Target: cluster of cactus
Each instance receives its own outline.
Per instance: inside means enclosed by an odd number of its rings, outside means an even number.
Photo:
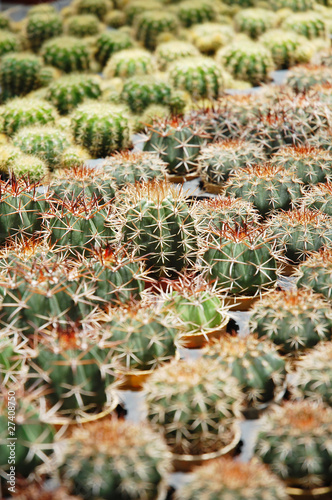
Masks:
[[[98,99],[101,94],[101,90],[99,80],[95,77],[90,75],[74,74],[70,74],[59,78],[49,85],[47,89],[46,98],[49,101],[56,107],[59,113],[66,114],[70,112],[83,102],[84,99]]]
[[[5,104],[2,115],[3,121],[3,131],[9,136],[13,136],[20,128],[32,125],[54,125],[58,117],[55,108],[50,104],[41,99],[37,99],[26,97],[21,98],[16,98]]]
[[[154,104],[166,105],[170,102],[171,94],[171,87],[168,83],[151,76],[133,76],[125,81],[121,95],[122,100],[127,104],[132,112],[137,113],[143,112],[149,105]]]
[[[79,38],[67,36],[62,36],[60,37],[56,37],[44,43],[41,50],[41,54],[44,60],[45,64],[53,66],[66,73],[84,71],[89,70],[91,57],[90,54],[90,48],[87,42]]]
[[[287,30],[294,31],[298,34],[302,35],[309,39],[320,37],[324,38],[327,34],[327,26],[323,16],[318,13],[312,12],[306,13],[298,13],[288,16],[286,20],[282,24],[283,29]]]
[[[177,5],[176,12],[182,25],[186,27],[190,27],[192,25],[216,20],[218,13],[217,8],[211,0],[183,0]]]
[[[275,27],[276,23],[276,17],[274,13],[265,9],[254,8],[256,9],[245,9],[239,12],[235,17],[235,25],[238,31],[245,33],[253,39],[257,39],[260,35],[269,30]]]
[[[109,59],[104,69],[104,74],[106,78],[111,78],[115,77],[126,78],[136,75],[144,75],[153,73],[154,64],[154,60],[150,53],[147,50],[135,48],[137,49],[131,49],[121,50],[113,54]]]
[[[30,47],[33,51],[38,52],[42,44],[49,39],[61,35],[63,30],[62,21],[61,17],[56,13],[36,13],[27,17],[25,29],[25,35],[28,40]]]

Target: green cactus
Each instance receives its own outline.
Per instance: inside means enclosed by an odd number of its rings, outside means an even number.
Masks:
[[[252,9],[245,9],[240,11],[234,18],[235,24],[237,31],[245,33],[253,39],[257,39],[261,35],[267,31],[275,28],[277,21],[276,15],[272,12],[265,9],[256,8]]]
[[[14,335],[2,338],[0,342],[0,380],[1,388],[8,388],[11,384],[17,380],[17,376],[24,379],[28,373],[27,360],[32,354],[31,350],[27,346],[27,340],[20,338],[14,334]]]
[[[317,84],[323,84],[331,82],[332,74],[332,68],[324,66],[317,66],[307,64],[309,65],[300,65],[293,68],[290,72],[287,78],[286,84],[298,92],[302,92],[307,90]]]
[[[289,262],[295,264],[303,261],[310,252],[317,251],[324,246],[331,246],[332,236],[332,218],[317,210],[310,210],[302,208],[290,211],[277,213],[271,216],[267,223],[269,233],[278,239],[278,244],[282,247]]]
[[[162,493],[171,470],[171,457],[168,449],[161,436],[151,430],[149,426],[141,423],[137,424],[114,418],[93,423],[88,426],[77,427],[69,444],[64,451],[62,471],[65,479],[70,479],[74,484],[74,490],[87,500],[96,497],[108,499],[114,498],[130,500],[153,500]]]
[[[131,38],[127,33],[119,31],[107,31],[102,33],[96,38],[95,45],[95,51],[94,55],[96,60],[104,67],[108,61],[111,56],[117,52],[127,49],[131,49],[133,46],[133,42]]]
[[[1,12],[0,15],[0,29],[2,30],[11,31],[11,21],[7,14],[3,12]]]
[[[10,52],[18,52],[23,49],[22,48],[22,42],[19,36],[15,34],[5,30],[0,29],[0,56],[2,56]]]
[[[197,48],[200,52],[206,55],[213,55],[217,50],[231,42],[235,35],[232,26],[215,22],[209,22],[192,26],[189,32],[189,38],[191,41]],[[194,56],[197,54],[187,54]]]
[[[152,76],[134,76],[125,81],[121,95],[122,100],[127,104],[132,112],[137,113],[141,113],[151,104],[159,104],[166,105],[169,103],[171,96],[171,88],[169,84]]]
[[[124,6],[124,10],[126,17],[126,24],[131,26],[134,22],[137,16],[141,13],[147,11],[155,11],[160,9],[161,5],[158,0],[132,0]]]
[[[208,361],[204,359],[199,359],[194,362],[190,361],[173,362],[161,368],[154,372],[144,386],[145,403],[148,420],[153,428],[163,434],[169,446],[173,453],[197,455],[216,451],[230,443],[234,437],[234,422],[239,418],[242,400],[237,380],[230,376],[230,370],[220,367],[216,361]]]
[[[159,104],[151,104],[144,110],[142,114],[138,115],[135,115],[135,119],[133,128],[136,133],[143,132],[147,126],[151,126],[154,123],[159,120],[166,119],[170,116],[170,106],[163,105]]]
[[[212,59],[207,57],[191,57],[177,60],[170,65],[169,70],[169,79],[174,88],[186,91],[191,95],[193,99],[200,99],[204,98],[211,99],[218,99],[227,85],[227,78],[229,81],[229,75],[223,69],[223,68]]]
[[[209,500],[223,500],[241,498],[241,500],[248,500],[252,499],[261,500],[289,500],[286,490],[286,486],[264,466],[253,461],[246,463],[233,461],[229,459],[220,458],[198,468],[194,471],[189,482],[179,488],[175,497],[176,500],[200,500],[203,495]]]
[[[224,0],[224,3],[227,5],[234,6],[234,5],[240,9],[241,8],[245,8],[254,6],[254,1],[256,0],[236,0],[234,3],[234,0]]]
[[[27,15],[28,16],[43,14],[47,14],[51,15],[56,13],[57,12],[55,7],[54,6],[47,3],[40,3],[37,5],[35,5],[30,8],[29,9]]]
[[[90,61],[91,57],[89,44],[83,39],[67,36],[61,36],[49,40],[44,43],[41,50],[41,54],[44,60],[45,64],[53,66],[61,70],[66,73],[84,71],[88,71],[90,67]]]
[[[304,262],[298,268],[295,275],[297,279],[296,286],[301,289],[302,287],[311,289],[315,292],[324,296],[328,301],[332,300],[332,260],[331,249],[322,247],[318,252],[312,252]]]
[[[309,290],[284,290],[274,292],[256,302],[251,310],[251,315],[249,321],[249,327],[251,332],[256,332],[259,338],[266,337],[276,344],[284,354],[291,354],[297,356],[302,352],[315,346],[318,342],[332,339],[332,313],[329,305],[323,298]]]
[[[146,182],[153,179],[162,180],[166,177],[166,164],[159,157],[152,153],[144,152],[129,152],[116,153],[106,159],[102,167],[103,171],[107,173],[114,181],[119,189],[120,189],[129,183],[134,184],[141,181]]]
[[[292,375],[291,391],[293,398],[307,398],[311,400],[326,404],[332,407],[332,346],[331,342],[322,342],[306,355],[304,359],[298,361],[296,365],[296,371]]]
[[[206,236],[209,230],[216,228],[221,229],[224,223],[237,223],[241,225],[258,224],[261,218],[258,212],[251,203],[239,198],[217,196],[216,198],[208,198],[210,199],[200,201],[195,207],[195,218],[197,219],[199,232],[203,233],[203,237]]]
[[[104,21],[107,26],[116,29],[126,25],[126,13],[121,10],[113,10],[106,15]]]
[[[36,13],[27,17],[25,27],[24,34],[28,41],[30,47],[34,52],[38,52],[42,44],[46,41],[54,37],[61,35],[63,30],[62,21],[61,17],[56,13]]]
[[[98,158],[106,157],[116,151],[128,149],[131,145],[129,125],[127,114],[125,109],[121,106],[114,105],[101,102],[95,103],[89,103],[80,105],[73,113],[71,117],[71,126],[76,141],[87,149],[93,157]]]
[[[9,175],[19,179],[21,178],[26,179],[31,183],[35,183],[44,180],[47,176],[49,172],[46,162],[37,157],[32,155],[20,154],[11,161],[8,167],[8,171]]]
[[[71,16],[66,19],[65,26],[65,30],[68,35],[80,38],[83,38],[87,36],[93,36],[98,34],[101,30],[101,24],[96,16],[92,14],[85,14],[81,15],[77,15]]]
[[[147,50],[136,48],[138,49],[133,49],[121,50],[113,54],[108,61],[103,72],[106,78],[115,78],[113,77],[127,78],[136,75],[145,75],[153,73],[155,64],[152,55]]]
[[[96,77],[91,75],[73,74],[69,74],[61,77],[49,85],[46,95],[46,99],[54,105],[61,114],[68,114],[86,99],[98,99],[101,95],[101,91],[99,79]]]
[[[135,36],[136,39],[144,45],[147,49],[152,50],[156,49],[158,36],[163,33],[171,33],[176,35],[179,29],[179,22],[177,16],[171,12],[164,9],[160,9],[160,5],[157,10],[141,12],[135,19],[133,27]]]
[[[310,139],[309,144],[310,144],[315,147],[322,148],[330,152],[332,151],[332,132],[331,128],[326,130],[320,131]]]
[[[265,156],[262,147],[256,145],[242,140],[228,140],[210,144],[202,148],[200,154],[197,159],[200,176],[203,182],[212,184],[218,186],[222,186],[228,178],[231,173],[249,165],[257,164],[265,160]]]
[[[253,86],[268,82],[270,79],[270,74],[274,69],[274,64],[271,52],[263,44],[256,42],[249,42],[245,43],[239,42],[234,42],[227,46],[218,50],[216,57],[217,62],[224,66],[233,76],[235,78],[250,82]]]
[[[323,38],[327,36],[327,26],[323,16],[318,13],[314,12],[306,12],[304,13],[296,13],[289,16],[285,20],[282,25],[282,28],[287,31],[293,31],[298,34],[302,35],[311,40],[312,39],[320,37]]]
[[[274,472],[289,484],[306,489],[330,485],[330,472],[332,465],[332,454],[329,442],[332,430],[332,409],[306,401],[301,402],[289,402],[281,407],[276,406],[271,413],[267,415],[263,422],[263,429],[258,435],[255,447],[255,454]]]
[[[299,12],[306,11],[313,9],[315,5],[315,0],[272,0],[271,5],[271,7],[275,10],[279,10],[285,8],[290,9],[295,12]]]
[[[144,258],[147,268],[151,268],[154,274],[161,276],[171,276],[193,265],[196,259],[197,246],[198,242],[195,222],[192,212],[192,208],[187,205],[185,196],[182,191],[165,182],[152,181],[133,185],[128,185],[123,192],[123,196],[119,201],[119,209],[122,221],[122,236],[125,243],[130,243],[134,248],[138,256]]]
[[[176,5],[175,11],[178,16],[181,23],[184,27],[189,27],[195,24],[199,24],[210,21],[217,21],[218,11],[215,4],[209,0],[183,0]]]
[[[19,148],[7,143],[4,145],[0,146],[0,174],[5,174],[5,176],[8,175],[9,169],[11,164],[16,157],[20,156],[21,152]]]
[[[107,13],[112,10],[113,4],[111,0],[75,0],[73,6],[78,14],[93,14],[99,18],[99,19],[103,20]]]
[[[180,59],[199,56],[199,52],[194,45],[188,42],[184,41],[172,41],[174,40],[159,44],[156,49],[155,53],[158,63],[160,70],[164,71],[168,68],[169,64]]]
[[[55,108],[50,104],[40,99],[35,99],[27,97],[22,98],[16,98],[5,104],[2,115],[3,121],[3,129],[6,134],[10,136],[14,135],[20,128],[32,125],[49,125],[54,124],[58,117]]]
[[[261,36],[259,40],[265,47],[271,51],[274,63],[277,69],[286,69],[302,62],[309,62],[310,58],[306,61],[303,61],[298,51],[298,49],[305,47],[308,43],[306,38],[293,32],[274,29],[268,31]]]
[[[61,167],[60,171],[68,169],[76,169],[84,167],[86,161],[91,159],[91,158],[87,150],[79,146],[71,146],[63,151],[60,159]],[[67,175],[73,173],[69,173],[67,170]],[[68,176],[67,179],[68,181]]]

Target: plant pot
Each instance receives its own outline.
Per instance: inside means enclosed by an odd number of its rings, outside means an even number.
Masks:
[[[180,183],[182,184],[188,181],[190,181],[199,177],[199,174],[196,172],[191,172],[193,173],[189,173],[181,175],[168,174],[166,177],[167,181],[171,182],[172,183]]]
[[[292,499],[297,500],[332,500],[332,486],[322,487],[318,487],[311,489],[305,489],[297,487],[288,486],[286,490],[288,494]]]
[[[288,277],[292,275],[298,268],[299,264],[286,264],[284,268],[282,270],[282,275]]]
[[[226,333],[226,329],[230,318],[226,316],[223,322],[215,329],[208,330],[195,333],[184,333],[179,335],[178,341],[181,347],[191,349],[198,349],[202,347],[212,339],[219,338]]]
[[[203,190],[209,193],[215,194],[219,194],[222,193],[223,189],[222,186],[215,184],[204,182],[203,183]]]
[[[173,458],[173,468],[175,472],[191,472],[193,468],[207,463],[212,460],[222,457],[230,457],[234,456],[237,447],[240,441],[241,437],[241,432],[240,427],[236,425],[234,428],[234,436],[232,441],[226,446],[222,448],[215,452],[207,453],[200,455],[172,454]]]

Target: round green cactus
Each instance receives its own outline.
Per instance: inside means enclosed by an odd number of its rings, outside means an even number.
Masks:
[[[254,336],[249,336],[245,338],[227,336],[215,341],[207,346],[203,351],[203,357],[208,360],[217,360],[220,366],[226,369],[230,368],[232,376],[237,379],[240,386],[245,396],[245,400],[248,407],[258,407],[263,403],[271,401],[282,387],[286,380],[286,364],[283,358],[278,354],[277,350],[272,343],[260,341]]]
[[[300,35],[302,35],[309,39],[313,39],[319,37],[324,38],[327,34],[327,26],[323,16],[318,13],[314,12],[310,12],[306,13],[296,13],[286,18],[282,25],[282,28],[287,31],[293,31]]]
[[[215,198],[211,198],[199,202],[195,207],[195,217],[198,222],[198,229],[202,236],[206,236],[209,231],[209,228],[213,230],[214,228],[221,229],[224,223],[237,223],[241,225],[258,224],[260,220],[260,216],[258,212],[254,207],[252,203],[246,201],[240,198],[218,196]]]
[[[135,19],[133,27],[136,39],[144,45],[148,50],[154,50],[157,45],[157,38],[163,33],[172,33],[177,34],[179,27],[179,22],[177,16],[170,11],[166,11],[159,6],[157,10],[141,12]]]
[[[75,429],[69,446],[65,449],[62,468],[64,477],[73,481],[75,491],[86,499],[96,497],[108,499],[115,498],[130,500],[137,500],[142,499],[153,500],[162,493],[171,470],[171,457],[168,449],[160,434],[154,433],[148,426],[141,423],[137,424],[113,418],[92,423],[88,426],[82,426]]]
[[[143,75],[152,74],[154,70],[154,60],[151,54],[147,50],[139,49],[129,49],[123,50],[117,52],[111,56],[106,65],[103,72],[106,78],[115,78],[113,77],[127,78],[136,75]]]
[[[229,176],[231,172],[235,172],[239,169],[253,164],[257,164],[265,160],[265,156],[262,147],[256,145],[246,141],[240,140],[229,140],[210,144],[202,148],[200,154],[197,159],[200,176],[205,183],[210,183],[218,186],[222,186]]]
[[[10,136],[14,135],[17,131],[23,127],[33,125],[49,125],[54,124],[58,117],[55,108],[50,104],[42,100],[25,97],[23,98],[17,98],[12,100],[5,105],[2,115],[3,121],[3,129],[6,134]]]
[[[217,20],[218,12],[215,4],[209,0],[183,0],[177,4],[175,12],[176,12],[179,18],[182,25],[186,27],[190,27],[192,25]]]
[[[213,55],[217,50],[231,42],[235,35],[233,28],[229,25],[217,23],[207,22],[208,23],[199,24],[191,27],[189,31],[189,38],[201,53],[208,55]],[[195,54],[187,54],[190,55],[197,55]]]
[[[270,79],[270,74],[274,69],[274,64],[271,52],[263,44],[256,42],[251,42],[245,43],[235,42],[219,50],[216,55],[216,60],[222,65],[237,79],[250,82],[253,86],[268,82]]]
[[[60,162],[62,168],[57,171],[63,171],[67,169],[73,169],[77,168],[78,169],[82,168],[87,160],[91,159],[91,157],[86,149],[79,146],[71,146],[65,149],[61,155]],[[69,173],[67,170],[66,174],[68,175],[67,180],[73,172]]]
[[[180,59],[199,56],[199,52],[194,45],[188,42],[184,41],[167,41],[169,42],[162,43],[158,45],[155,52],[159,67],[162,71],[168,68],[169,64]]]
[[[223,500],[241,498],[241,500],[289,500],[286,490],[286,486],[264,466],[253,461],[248,463],[238,462],[231,460],[222,458],[213,461],[196,469],[189,482],[179,488],[175,497],[176,500],[200,500],[204,495],[207,500]]]
[[[45,125],[43,126],[33,125],[35,126],[25,127],[21,129],[14,135],[13,140],[14,145],[19,147],[21,151],[27,154],[31,154],[37,156],[46,162],[51,169],[56,168],[60,161],[62,152],[71,145],[71,140],[68,134],[55,127]]]
[[[115,53],[122,50],[129,49],[133,47],[133,42],[131,38],[127,33],[119,31],[107,31],[100,34],[97,38],[95,42],[95,51],[94,55],[97,61],[104,67],[111,56]]]
[[[320,251],[311,253],[307,259],[301,264],[296,272],[297,283],[296,284],[298,288],[308,288],[319,294],[322,294],[328,301],[332,300],[332,254],[330,249],[322,247]]]
[[[0,29],[0,56],[2,56],[10,52],[19,52],[22,48],[22,42],[19,36],[15,34],[5,30]]]
[[[57,12],[55,6],[47,3],[40,3],[37,5],[35,5],[30,8],[29,9],[27,14],[29,17],[34,15],[45,14],[53,15]]]
[[[147,126],[152,126],[155,122],[159,120],[166,119],[170,116],[170,106],[159,104],[151,104],[139,115],[135,115],[134,122],[134,130],[136,133],[143,132]]]
[[[21,178],[27,179],[28,182],[34,183],[45,179],[49,172],[48,167],[46,162],[36,156],[23,154],[20,154],[11,161],[8,167],[8,172],[10,176],[13,176],[18,179]]]
[[[329,442],[332,430],[332,409],[307,401],[300,402],[289,402],[281,407],[276,406],[271,413],[266,416],[263,422],[263,429],[258,435],[254,453],[279,476],[293,486],[306,489],[330,485],[330,472],[332,465],[332,454]]]
[[[169,68],[169,78],[171,83],[175,88],[187,91],[194,99],[200,99],[205,98],[210,99],[214,99],[218,98],[226,87],[227,79],[229,76],[215,61],[207,57],[191,57],[178,60],[172,63]]]
[[[96,16],[92,14],[85,14],[81,15],[77,15],[71,16],[66,19],[65,26],[65,30],[68,35],[80,38],[83,38],[87,36],[93,36],[98,34],[101,30],[101,24]]]
[[[307,90],[317,84],[323,84],[331,82],[332,74],[332,68],[324,66],[306,65],[300,65],[293,68],[290,72],[287,78],[286,84],[291,87],[298,92],[302,92]]]
[[[308,42],[306,38],[293,32],[288,31],[284,31],[280,29],[270,30],[263,34],[259,39],[260,42],[271,51],[272,57],[275,65],[277,69],[286,69],[293,66],[298,63],[305,62],[309,62],[310,59],[304,62],[298,51],[299,48],[303,48]]]
[[[332,131],[331,129],[327,129],[322,131],[321,131],[312,137],[309,142],[312,146],[325,149],[326,150],[330,152],[332,151]]]
[[[202,359],[194,361],[173,362],[155,371],[144,385],[145,403],[147,414],[147,418],[153,428],[163,434],[169,446],[173,453],[197,455],[216,451],[230,443],[234,437],[234,422],[239,418],[242,400],[240,391],[237,381],[230,374],[230,370],[220,367],[218,362]],[[199,399],[200,404],[196,404]]]
[[[271,7],[275,10],[285,9],[284,8],[290,9],[295,12],[299,12],[306,11],[313,9],[315,5],[315,0],[272,0],[271,5]]]
[[[28,16],[26,20],[25,31],[24,33],[29,43],[30,47],[34,52],[38,52],[42,44],[49,39],[61,35],[63,30],[62,21],[61,17],[56,13],[35,13],[35,14]]]
[[[75,0],[73,7],[78,14],[93,14],[99,18],[99,19],[103,20],[107,13],[112,10],[113,4],[111,0]]]
[[[101,91],[99,79],[96,77],[91,75],[73,74],[69,74],[61,77],[49,85],[46,95],[46,99],[54,105],[61,114],[68,114],[86,99],[98,99],[101,95]]]
[[[301,208],[302,209],[291,210],[277,213],[271,216],[267,223],[268,230],[274,237],[278,238],[278,244],[282,247],[289,262],[295,264],[303,261],[310,252],[317,251],[324,246],[331,246],[332,236],[332,218],[320,211]]]
[[[297,355],[307,349],[314,347],[318,342],[332,339],[332,313],[329,305],[323,298],[309,290],[289,290],[287,291],[276,291],[261,299],[255,304],[251,310],[251,316],[249,320],[249,327],[251,332],[256,332],[259,338],[264,337],[269,339],[277,345],[283,353]]]
[[[116,29],[126,25],[126,15],[124,11],[115,9],[107,14],[104,19],[105,24],[110,27]]]
[[[2,56],[0,63],[0,75],[1,97],[4,101],[12,97],[25,95],[41,86],[42,86],[41,75],[43,68],[43,66],[41,58],[29,53],[10,53]]]
[[[63,36],[54,38],[44,43],[41,50],[41,54],[43,57],[45,64],[53,66],[67,73],[74,72],[85,71],[89,70],[90,64],[90,48],[87,42],[83,39],[67,36]]]
[[[331,199],[332,191],[332,184],[330,180],[326,182],[313,186],[310,190],[306,192],[303,198],[303,206],[308,209],[313,210],[319,210],[329,216],[332,216],[332,197]],[[329,158],[331,157],[331,153],[327,152],[329,153]]]
[[[129,125],[126,110],[121,106],[113,105],[100,102],[96,103],[89,103],[80,105],[73,113],[71,117],[71,124],[74,136],[77,142],[88,150],[93,157],[98,158],[106,157],[116,151],[128,149],[131,145]]]
[[[253,9],[246,9],[242,10],[235,16],[234,20],[237,31],[245,33],[253,39],[257,39],[261,35],[267,31],[270,30],[276,26],[277,20],[276,15],[272,12],[265,9],[255,8]]]
[[[171,88],[169,84],[152,76],[133,76],[124,83],[123,89],[121,95],[122,100],[127,104],[132,112],[137,113],[141,113],[151,104],[157,104],[166,105],[169,103],[171,96]]]
[[[124,6],[124,10],[126,17],[126,24],[131,25],[133,24],[137,16],[141,13],[147,11],[153,11],[160,10],[161,4],[158,0],[132,0]]]

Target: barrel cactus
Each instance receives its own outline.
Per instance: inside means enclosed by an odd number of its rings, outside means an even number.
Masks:
[[[198,224],[198,230],[203,236],[208,236],[209,232],[209,228],[213,230],[214,228],[221,229],[224,223],[237,223],[241,225],[258,224],[260,220],[260,216],[258,212],[254,207],[252,203],[246,201],[240,198],[217,196],[217,197],[199,201],[195,206],[195,214]]]
[[[54,105],[61,114],[68,114],[86,99],[97,99],[101,94],[101,90],[99,81],[95,76],[76,74],[69,74],[61,77],[49,85],[46,95],[46,99]]]
[[[81,38],[88,36],[93,36],[98,34],[101,30],[101,24],[98,19],[94,14],[83,14],[81,15],[77,15],[71,16],[66,19],[65,28],[66,33],[70,36]]]
[[[302,92],[312,87],[317,84],[322,84],[331,82],[332,74],[332,68],[324,66],[307,65],[303,65],[295,66],[290,72],[287,78],[286,84],[288,85],[298,92]]]
[[[63,151],[60,158],[61,168],[60,170],[72,169],[84,167],[87,160],[91,159],[90,155],[86,149],[79,146],[70,146]]]
[[[179,22],[177,16],[171,12],[160,8],[156,10],[141,12],[136,18],[133,26],[135,38],[144,45],[147,49],[152,50],[156,48],[159,36],[163,33],[172,33],[177,34],[179,27]]]
[[[151,54],[146,50],[137,48],[135,49],[129,49],[117,51],[109,58],[104,70],[104,74],[106,78],[111,78],[116,77],[127,78],[136,75],[144,75],[153,73],[154,69],[154,60]]]
[[[299,267],[295,275],[297,279],[296,284],[298,288],[308,288],[319,294],[322,294],[328,301],[332,300],[332,253],[330,249],[324,247],[318,252],[313,252]]]
[[[6,134],[10,136],[14,135],[20,128],[31,125],[49,125],[54,124],[58,117],[56,110],[52,105],[43,100],[26,97],[13,99],[4,106],[2,115],[3,121],[3,129]]]
[[[301,59],[298,49],[304,46],[309,43],[306,38],[293,32],[286,31],[279,29],[270,30],[263,34],[259,39],[260,42],[271,51],[272,57],[275,65],[277,69],[286,69],[302,62],[309,62],[310,58],[306,60]]]
[[[275,27],[277,22],[276,15],[272,12],[264,9],[257,8],[253,9],[244,9],[239,12],[234,18],[236,29],[241,32],[245,33],[253,39],[257,39],[260,35],[269,30]]]
[[[179,2],[176,8],[176,12],[182,25],[186,27],[190,27],[191,25],[198,24],[209,21],[213,21],[217,19],[218,11],[215,4],[209,0],[183,0]]]
[[[125,81],[121,95],[122,100],[127,104],[132,112],[137,113],[141,113],[151,104],[162,104],[166,105],[169,103],[171,95],[171,88],[169,84],[152,76],[133,76]]]
[[[90,66],[90,48],[87,42],[83,39],[67,36],[60,37],[56,37],[44,43],[41,50],[41,54],[44,60],[45,64],[53,66],[66,73],[84,71],[88,71]]]
[[[188,42],[184,41],[168,41],[158,45],[155,52],[159,67],[162,70],[166,70],[171,63],[180,59],[191,57],[199,56],[199,52],[194,45]]]
[[[36,156],[31,155],[27,155],[22,153],[14,158],[8,165],[8,169],[7,172],[10,177],[14,177],[18,179],[26,179],[30,183],[35,183],[40,181],[44,181],[48,177],[49,171],[48,166],[46,162]]]
[[[218,22],[205,22],[205,23],[192,26],[189,31],[188,35],[189,39],[199,51],[205,55],[214,55],[218,49],[225,46],[233,40],[235,33],[232,26]],[[187,54],[190,55],[197,55],[195,54]]]
[[[22,48],[22,42],[19,36],[15,34],[5,30],[0,29],[0,56],[2,56],[10,52],[19,52]]]
[[[257,333],[258,337],[266,337],[278,345],[283,353],[297,356],[301,352],[313,347],[320,341],[331,340],[332,332],[332,316],[330,307],[326,301],[318,295],[309,290],[293,290],[288,291],[276,291],[258,301],[252,308],[249,323],[250,331]]]
[[[274,10],[277,10],[285,8],[291,9],[292,11],[297,12],[307,11],[313,9],[315,5],[315,0],[272,0],[271,5]]]
[[[47,40],[54,37],[61,35],[63,30],[62,21],[61,17],[56,13],[36,13],[36,14],[28,16],[26,20],[25,31],[25,35],[28,40],[30,47],[33,51],[38,52],[42,44]]]
[[[95,45],[95,52],[94,54],[97,61],[104,67],[111,56],[115,53],[123,50],[132,48],[133,42],[131,38],[127,33],[119,31],[107,31],[102,33],[96,38]]]
[[[283,29],[296,32],[296,33],[304,36],[309,39],[313,39],[319,37],[324,38],[327,34],[327,27],[326,22],[323,16],[318,13],[314,12],[306,12],[304,13],[296,13],[289,16],[285,20],[282,25]]]

